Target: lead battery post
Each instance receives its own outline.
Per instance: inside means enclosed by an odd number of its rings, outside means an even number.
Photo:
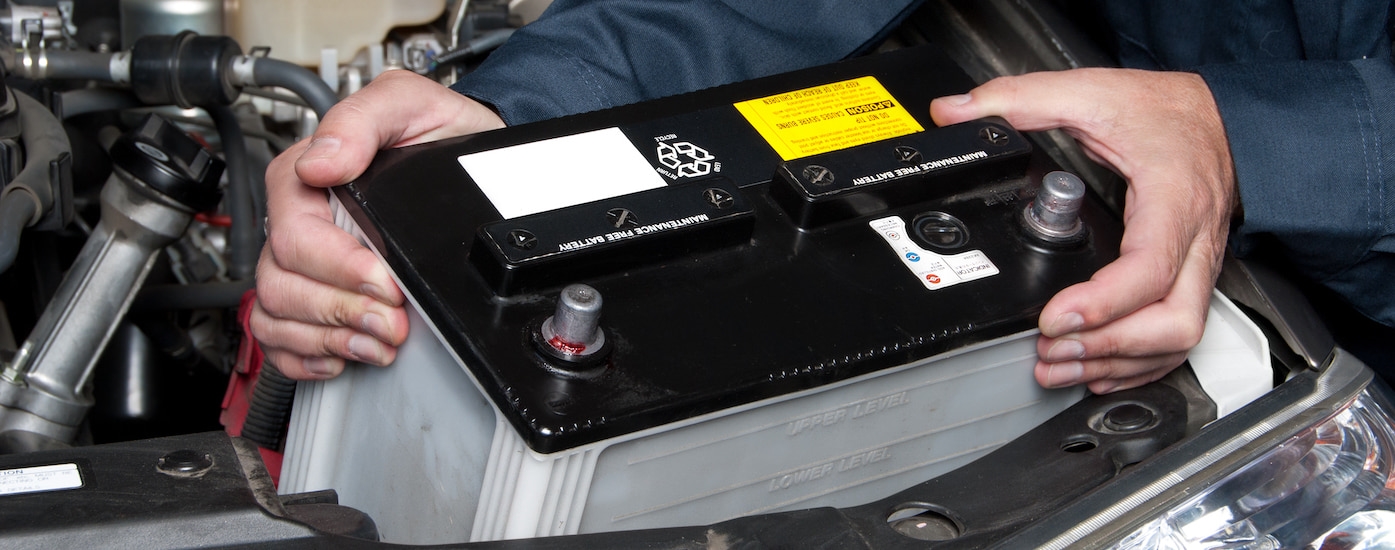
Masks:
[[[563,374],[580,376],[593,375],[602,370],[611,347],[600,324],[603,301],[601,293],[589,285],[577,283],[568,285],[559,293],[554,314],[541,321],[531,332],[533,344],[542,354],[548,369]]]
[[[1049,244],[1068,244],[1079,242],[1086,233],[1085,227],[1080,218],[1080,212],[1086,192],[1086,185],[1077,175],[1063,171],[1052,171],[1043,176],[1035,198],[1023,209],[1023,222],[1030,235]]]

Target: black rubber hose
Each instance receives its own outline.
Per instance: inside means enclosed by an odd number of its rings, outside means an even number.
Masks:
[[[56,79],[95,80],[105,82],[112,82],[111,65],[113,54],[75,50],[55,50],[47,50],[44,54],[47,60],[47,65],[44,70],[46,78]]]
[[[210,106],[205,108],[211,116],[217,128],[222,145],[229,184],[226,199],[227,209],[232,221],[228,239],[229,255],[229,275],[236,280],[247,280],[253,277],[261,248],[262,224],[257,220],[250,176],[247,172],[247,156],[245,139],[239,123],[232,109],[226,106]]]
[[[260,57],[255,59],[252,69],[253,79],[258,86],[276,86],[288,89],[305,100],[321,119],[338,100],[337,94],[315,73],[298,65],[275,59]]]
[[[18,105],[18,115],[25,154],[25,165],[5,189],[5,195],[27,189],[37,200],[38,216],[53,207],[53,190],[50,178],[50,163],[65,153],[71,153],[71,148],[65,131],[61,123],[44,105],[24,94],[13,93]]]
[[[244,421],[241,436],[264,448],[280,450],[282,436],[288,426],[297,382],[286,377],[270,364],[264,361],[250,398],[248,411]]]
[[[255,280],[249,279],[230,282],[214,282],[183,285],[179,284],[146,285],[137,294],[131,305],[131,312],[163,310],[182,310],[235,308],[240,304],[243,294],[255,286]]]
[[[61,105],[61,116],[66,119],[90,113],[110,111],[145,106],[143,102],[128,90],[98,87],[99,88],[83,88],[59,93]]]
[[[35,203],[31,195],[15,192],[4,195],[0,202],[0,273],[6,272],[14,262],[19,248],[21,234],[27,223],[33,217],[35,209]]]
[[[71,148],[61,122],[40,103],[24,94],[13,93],[18,109],[17,115],[26,157],[24,166],[11,182],[0,193],[0,273],[6,272],[13,262],[18,250],[22,230],[43,216],[46,211],[54,206],[54,192],[50,179],[50,163],[64,154],[70,154]]]

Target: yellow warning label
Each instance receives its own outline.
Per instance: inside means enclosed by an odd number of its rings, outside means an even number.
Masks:
[[[923,127],[904,109],[874,77],[868,76],[736,103],[735,107],[785,161],[923,131]]]

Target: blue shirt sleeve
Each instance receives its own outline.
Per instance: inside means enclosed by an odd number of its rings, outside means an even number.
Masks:
[[[1197,71],[1207,83],[1217,103],[1228,138],[1243,208],[1243,221],[1232,234],[1230,245],[1239,256],[1277,253],[1292,271],[1334,290],[1365,316],[1395,327],[1395,158],[1395,67],[1391,63],[1390,0],[1278,0],[1239,2],[1200,0],[1072,1],[1063,3],[1085,10],[1076,15],[1096,15],[1109,28],[1103,34],[1121,63],[1132,68]]]
[[[741,0],[557,0],[538,20],[519,30],[478,68],[452,88],[493,107],[511,125],[616,106],[830,62],[856,54],[876,44],[895,23],[906,17],[920,0],[807,0],[780,2]]]
[[[1304,61],[1210,65],[1198,69],[1215,96],[1230,142],[1245,217],[1231,238],[1236,254],[1244,255],[1264,246],[1276,246],[1293,269],[1345,296],[1358,311],[1384,324],[1395,327],[1395,67],[1387,57],[1349,61]]]

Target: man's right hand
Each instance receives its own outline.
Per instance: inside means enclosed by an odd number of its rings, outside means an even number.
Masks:
[[[328,379],[342,372],[346,359],[376,365],[390,364],[407,333],[408,323],[403,304],[405,297],[376,256],[333,223],[324,189],[352,181],[364,171],[379,149],[413,144],[504,127],[504,123],[491,109],[430,80],[407,71],[388,71],[329,111],[313,136],[296,144],[273,160],[267,171],[268,239],[257,268],[257,299],[251,318],[251,329],[270,362],[294,379]]]

